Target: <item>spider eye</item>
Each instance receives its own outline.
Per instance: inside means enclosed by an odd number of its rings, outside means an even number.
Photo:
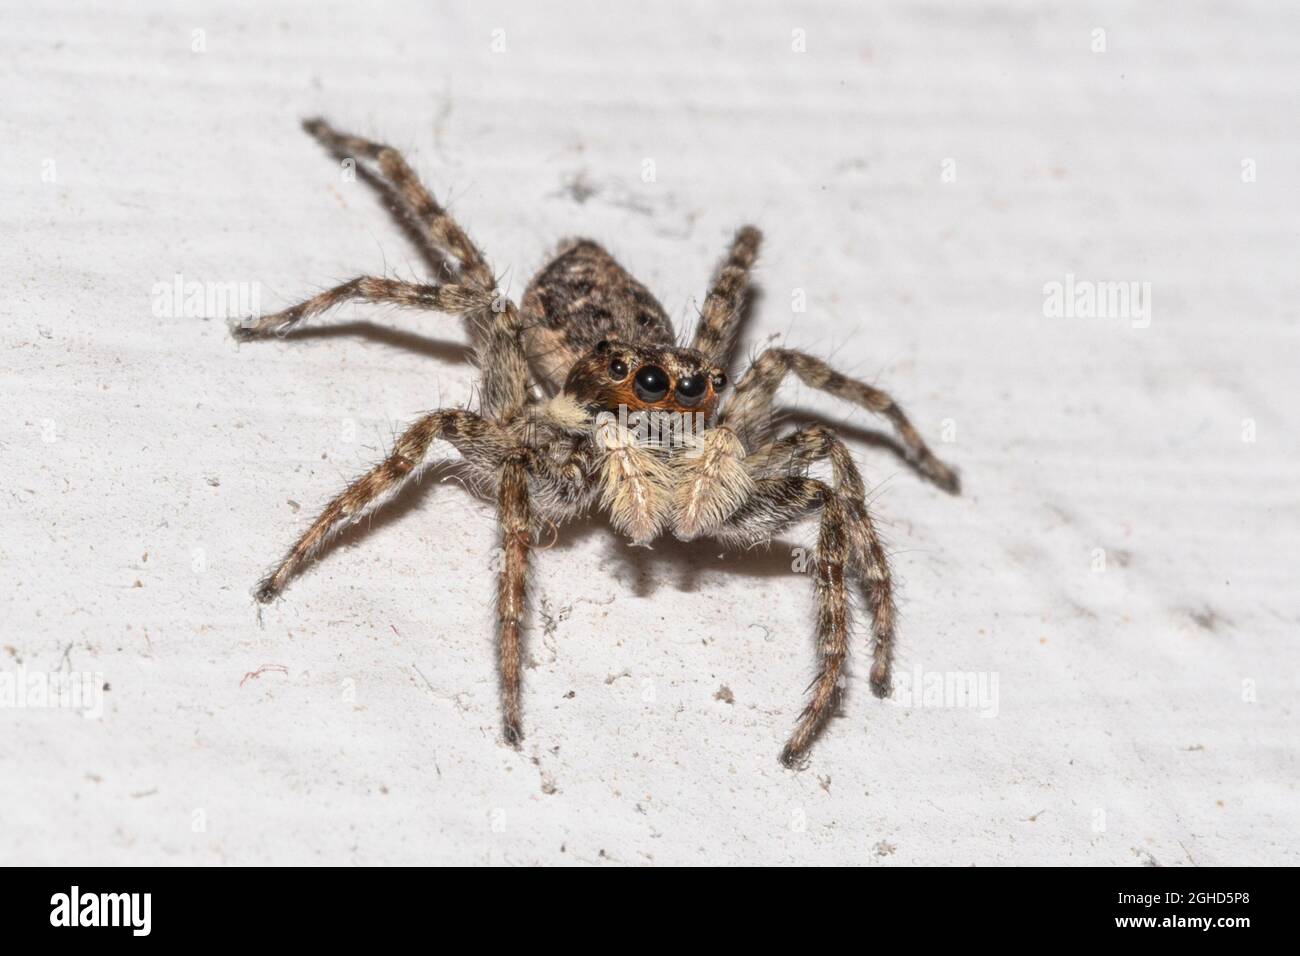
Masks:
[[[706,389],[706,377],[700,373],[679,379],[676,388],[676,395],[680,403],[684,405],[693,405],[702,397]]]
[[[727,385],[727,378],[726,374],[722,372],[717,372],[712,379],[712,383],[715,391],[720,391]]]
[[[614,381],[621,381],[626,378],[628,371],[628,366],[622,359],[614,359],[610,364],[608,369],[610,377]]]
[[[661,401],[668,393],[668,377],[662,369],[653,365],[645,365],[637,372],[634,382],[634,390],[637,397],[643,401],[650,403]]]
[[[608,352],[610,347],[610,344],[608,340],[599,340],[595,346],[595,352],[598,354],[604,354]]]

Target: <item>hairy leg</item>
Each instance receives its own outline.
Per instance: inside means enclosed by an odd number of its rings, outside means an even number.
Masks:
[[[749,272],[756,258],[761,241],[761,232],[753,226],[745,226],[738,231],[726,256],[717,268],[703,306],[692,346],[705,354],[709,362],[723,365],[727,363],[740,319],[748,284]]]
[[[834,710],[839,694],[851,627],[851,612],[844,572],[852,557],[851,528],[843,498],[821,482],[803,477],[758,479],[753,493],[716,537],[731,544],[754,544],[817,509],[821,514],[815,566],[817,612],[816,635],[818,660],[817,672],[809,688],[809,698],[780,757],[785,766],[796,766]]]
[[[872,616],[872,665],[869,677],[873,694],[879,698],[888,698],[892,691],[892,666],[895,647],[895,631],[896,607],[893,598],[892,580],[886,553],[877,533],[865,503],[860,499],[845,498],[845,504],[852,532],[854,558]]]
[[[285,334],[306,319],[344,302],[355,300],[435,310],[469,319],[477,342],[477,363],[481,372],[480,388],[482,412],[502,422],[511,419],[528,403],[531,378],[522,340],[522,327],[516,305],[493,291],[462,284],[445,285],[408,283],[400,280],[361,276],[277,313],[231,325],[231,333],[238,340],[249,340]]]
[[[386,145],[334,130],[323,118],[305,120],[302,127],[338,158],[361,158],[375,162],[381,175],[390,184],[412,218],[422,226],[431,242],[457,259],[463,281],[480,289],[492,290],[496,283],[481,253],[464,231],[421,183],[399,152]]]
[[[495,424],[467,411],[447,408],[421,417],[400,436],[389,456],[350,484],[330,502],[294,544],[284,558],[258,585],[254,595],[260,603],[268,603],[280,595],[291,579],[318,554],[323,546],[340,532],[380,506],[423,469],[427,452],[435,439],[442,438],[450,442],[468,459],[494,464],[500,461],[510,444],[504,432]]]
[[[495,280],[480,251],[447,212],[434,200],[398,152],[382,144],[335,131],[322,119],[305,120],[304,127],[336,156],[359,158],[375,162],[381,175],[401,201],[408,215],[421,226],[430,243],[457,259],[457,282],[446,285],[413,284],[364,276],[280,312],[231,329],[238,338],[249,338],[284,332],[303,319],[350,298],[437,309],[464,317],[474,335],[481,378],[482,412],[501,421],[510,419],[529,402],[531,380],[520,317],[516,305],[497,291]]]
[[[958,474],[934,455],[901,409],[887,393],[837,372],[821,360],[802,352],[775,348],[764,352],[740,379],[730,400],[722,411],[721,424],[733,427],[749,448],[760,443],[772,430],[772,409],[776,391],[790,373],[797,375],[806,384],[884,416],[892,423],[903,445],[909,461],[934,483],[952,493],[960,491]]]
[[[862,499],[865,493],[865,484],[849,450],[830,428],[818,423],[802,428],[757,449],[745,458],[745,468],[755,479],[785,475],[803,475],[812,464],[818,461],[829,459],[832,463],[834,488],[848,497]]]
[[[490,308],[493,300],[491,295],[473,287],[457,285],[418,284],[378,277],[358,277],[281,311],[232,326],[230,331],[237,339],[244,340],[285,335],[303,321],[348,301],[359,301],[433,310],[455,315],[464,315]]]
[[[587,437],[580,437],[557,440],[530,459],[530,487],[535,521],[540,523],[565,521],[583,515],[596,495],[596,476],[600,466],[598,453]]]
[[[892,580],[887,557],[865,502],[865,484],[848,448],[830,429],[822,425],[811,425],[775,441],[751,454],[743,463],[754,477],[761,478],[779,475],[802,475],[814,461],[830,459],[833,472],[833,489],[843,500],[852,548],[852,563],[871,613],[873,659],[870,678],[873,694],[886,698],[891,692],[891,671],[895,645],[896,607],[893,598]]]
[[[504,463],[498,487],[498,518],[502,539],[502,562],[499,574],[497,604],[500,672],[504,737],[514,747],[522,740],[521,673],[521,631],[526,595],[526,582],[531,534],[531,520],[525,460],[523,454],[511,454]]]

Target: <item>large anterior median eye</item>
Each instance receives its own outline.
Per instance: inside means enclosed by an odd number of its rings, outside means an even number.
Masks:
[[[706,392],[706,378],[701,374],[696,374],[679,379],[676,388],[676,396],[680,405],[690,406],[696,404]]]
[[[645,365],[637,373],[634,380],[634,392],[639,399],[648,403],[658,402],[666,396],[668,391],[668,377],[662,369],[653,365]]]

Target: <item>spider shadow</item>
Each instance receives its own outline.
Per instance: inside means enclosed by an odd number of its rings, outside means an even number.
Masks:
[[[365,320],[351,320],[324,326],[307,326],[292,330],[280,338],[285,341],[331,340],[338,338],[359,338],[426,357],[444,360],[450,362],[472,362],[475,356],[475,349],[465,343],[435,338]]]
[[[666,580],[680,593],[695,593],[712,580],[739,575],[768,579],[799,576],[792,568],[794,548],[812,550],[814,542],[801,544],[775,539],[764,545],[741,551],[729,549],[713,539],[682,541],[665,532],[649,547],[633,547],[609,523],[603,514],[596,513],[569,523],[558,530],[554,542],[533,558],[544,561],[546,552],[563,552],[597,535],[605,537],[603,556],[614,580],[623,584],[638,598],[653,596]]]

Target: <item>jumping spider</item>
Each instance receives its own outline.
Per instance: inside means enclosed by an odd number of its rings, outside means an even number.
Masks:
[[[505,740],[516,746],[521,739],[521,638],[529,555],[540,530],[574,518],[593,506],[608,512],[615,530],[644,546],[666,531],[683,540],[710,537],[732,548],[750,548],[804,518],[816,514],[821,524],[815,554],[817,673],[806,705],[780,757],[787,766],[797,764],[835,707],[849,645],[851,591],[860,590],[870,615],[874,640],[870,682],[876,696],[888,697],[896,625],[889,565],[865,503],[864,482],[845,444],[824,425],[812,424],[777,438],[772,411],[778,387],[791,372],[808,385],[882,415],[891,422],[913,467],[942,488],[957,493],[958,475],[934,456],[892,397],[801,352],[770,347],[737,380],[727,401],[727,365],[761,236],[755,227],[741,227],[715,273],[690,347],[677,346],[672,325],[658,301],[593,240],[569,240],[529,284],[519,306],[502,295],[480,250],[423,186],[398,152],[384,145],[339,133],[317,118],[303,126],[336,157],[363,161],[362,172],[393,201],[415,237],[443,255],[450,282],[427,285],[374,277],[359,277],[277,313],[244,322],[231,330],[241,340],[285,334],[308,318],[349,300],[385,303],[461,316],[473,332],[481,378],[479,411],[447,408],[420,416],[397,440],[390,454],[331,500],[254,593],[262,604],[273,600],[331,538],[379,506],[431,464],[426,457],[437,438],[455,446],[474,485],[496,502],[502,551],[497,600],[499,663]],[[638,427],[653,413],[692,416],[705,427],[682,441],[648,440]],[[808,477],[809,466],[827,459],[831,482]]]

